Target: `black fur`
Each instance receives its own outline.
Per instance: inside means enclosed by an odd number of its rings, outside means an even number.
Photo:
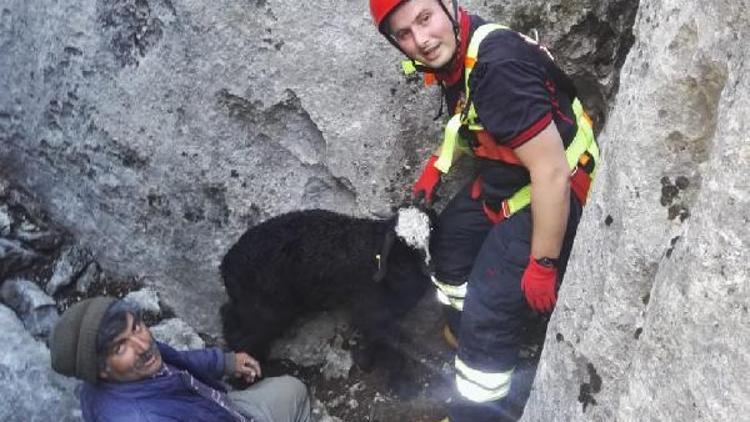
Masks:
[[[397,236],[388,254],[387,271],[380,282],[373,279],[379,268],[376,255],[380,254],[388,233],[393,233],[396,218],[385,220],[362,219],[322,210],[304,210],[277,216],[249,229],[228,252],[221,264],[221,273],[230,299],[221,309],[225,340],[233,350],[243,350],[261,359],[266,357],[271,343],[298,317],[309,311],[318,311],[344,306],[351,307],[353,323],[363,337],[362,347],[370,351],[388,341],[395,331],[396,319],[414,306],[429,284],[422,253],[409,247]],[[371,355],[367,352],[364,359],[357,359],[358,363],[371,362]]]

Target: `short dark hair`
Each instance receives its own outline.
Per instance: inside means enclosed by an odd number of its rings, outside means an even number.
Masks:
[[[97,332],[96,347],[97,364],[100,372],[106,369],[106,361],[115,338],[121,334],[127,327],[127,314],[131,314],[136,322],[142,321],[141,312],[138,305],[128,300],[117,300],[108,307],[103,316]]]

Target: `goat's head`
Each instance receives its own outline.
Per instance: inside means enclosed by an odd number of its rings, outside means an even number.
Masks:
[[[375,282],[380,282],[387,275],[389,257],[397,241],[401,242],[421,258],[418,264],[423,275],[429,276],[431,267],[430,247],[430,233],[436,218],[433,210],[424,210],[414,206],[406,206],[398,209],[396,214],[389,222],[389,228],[386,233],[381,252],[378,256],[379,268],[374,277]]]

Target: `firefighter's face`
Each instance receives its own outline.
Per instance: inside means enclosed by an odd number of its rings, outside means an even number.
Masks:
[[[453,57],[456,47],[456,41],[451,20],[438,2],[443,0],[410,0],[401,4],[389,17],[387,23],[393,37],[400,47],[412,58],[434,69],[438,69],[447,65]]]
[[[108,381],[126,382],[144,379],[156,373],[162,367],[162,358],[150,331],[143,322],[128,313],[126,328],[114,340],[110,346],[106,360],[106,369],[100,373],[100,377]]]

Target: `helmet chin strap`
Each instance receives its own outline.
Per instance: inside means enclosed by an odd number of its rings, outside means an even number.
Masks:
[[[448,17],[451,22],[452,23],[455,41],[455,49],[452,57],[450,61],[440,69],[435,69],[435,71],[450,70],[452,67],[454,60],[456,60],[460,49],[461,42],[460,38],[459,9],[458,0],[451,0],[453,13],[451,14],[445,5],[443,0],[437,0],[439,4]]]

